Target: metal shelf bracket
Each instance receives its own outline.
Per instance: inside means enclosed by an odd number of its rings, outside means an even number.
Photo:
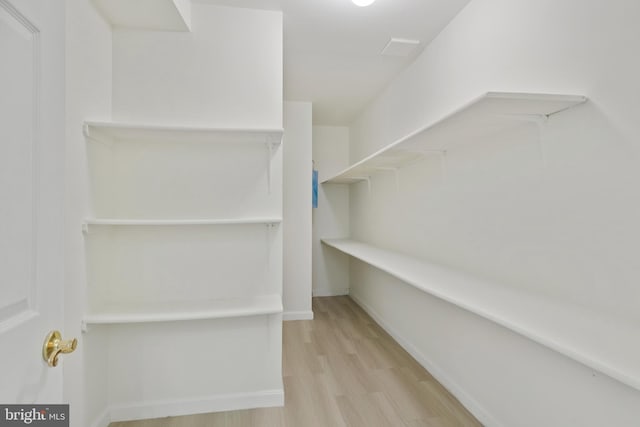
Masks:
[[[547,164],[547,156],[544,141],[544,135],[547,123],[548,123],[550,115],[540,114],[514,114],[512,115],[506,114],[499,116],[512,120],[535,124],[537,129],[537,141],[542,167],[545,168]]]

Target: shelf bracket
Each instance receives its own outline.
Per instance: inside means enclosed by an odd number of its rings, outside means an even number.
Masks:
[[[106,141],[92,134],[90,126],[86,123],[84,123],[82,127],[82,132],[85,139],[88,140],[100,143],[111,146],[114,143],[111,141]]]
[[[272,349],[272,343],[274,340],[274,330],[278,327],[278,323],[282,323],[282,319],[279,318],[280,322],[277,321],[277,315],[272,314],[265,316],[266,320],[267,334],[264,334],[268,337],[267,344],[267,348],[270,352]]]
[[[82,226],[82,233],[86,235],[87,234],[89,234],[89,224],[87,222],[83,222],[81,228]]]
[[[370,176],[358,176],[352,178],[358,180],[362,181],[366,181],[368,186],[368,192],[371,193],[372,186],[371,185],[371,180]]]
[[[271,235],[272,231],[276,224],[272,223],[267,223],[266,226],[266,239],[267,263],[267,270],[271,272]]]
[[[393,172],[394,174],[395,181],[396,191],[399,191],[400,187],[399,180],[399,168],[385,167],[379,167],[374,169],[381,171]]]
[[[84,334],[85,333],[89,331],[89,327],[87,321],[83,319],[81,322],[81,330]]]
[[[447,151],[445,150],[440,153],[441,167],[441,174],[443,182],[446,182],[448,176],[447,159]]]
[[[535,124],[537,128],[537,140],[542,167],[545,168],[547,164],[547,158],[544,140],[544,132],[550,116],[545,114],[514,114],[512,115],[506,114],[499,116],[512,120]]]
[[[271,342],[273,341],[272,322],[271,316],[264,316],[266,317],[265,322],[266,322],[267,334],[265,334],[268,338],[266,343],[267,345],[267,349],[270,353],[271,351]]]
[[[549,120],[549,115],[543,114],[499,114],[498,117],[502,117],[507,119],[526,122],[536,123],[540,122],[545,123]]]
[[[549,117],[548,115],[539,116],[539,119],[534,121],[537,127],[538,132],[537,135],[537,139],[542,168],[546,168],[547,164],[547,156],[545,142],[544,138],[546,126],[547,122],[548,124]]]
[[[441,176],[444,183],[447,178],[448,173],[447,166],[447,150],[443,149],[442,150],[430,149],[423,150],[411,150],[411,152],[424,155],[438,154],[440,156]]]
[[[276,143],[272,141],[267,141],[266,145],[267,147],[267,178],[268,194],[270,195],[272,191],[272,187],[271,183],[272,179],[272,167],[271,163],[273,154],[274,145],[276,145]]]
[[[83,136],[87,139],[91,139],[92,138],[90,134],[89,125],[85,123],[84,123],[82,127]]]

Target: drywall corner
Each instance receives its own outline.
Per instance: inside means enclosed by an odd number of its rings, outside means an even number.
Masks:
[[[283,289],[283,303],[285,313],[311,313],[312,260],[311,245],[312,233],[311,196],[312,144],[312,104],[304,102],[284,102],[284,119],[283,156],[284,160],[283,183],[283,248],[284,252]]]

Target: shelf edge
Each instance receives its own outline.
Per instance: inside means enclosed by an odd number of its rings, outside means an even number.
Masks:
[[[194,133],[198,132],[207,133],[232,133],[279,134],[284,134],[284,128],[233,128],[211,127],[187,126],[173,126],[138,123],[116,122],[85,120],[84,125],[101,129],[118,129],[139,131],[160,132],[177,132]]]
[[[84,224],[88,226],[187,226],[210,225],[249,225],[256,224],[273,225],[282,223],[282,218],[277,217],[271,218],[254,218],[232,219],[196,219],[174,220],[167,220],[161,219],[155,220],[150,220],[99,218],[91,218],[85,219]]]
[[[139,323],[178,322],[196,320],[209,320],[282,314],[284,310],[283,309],[282,301],[279,295],[259,297],[265,299],[262,305],[254,308],[245,308],[215,309],[207,310],[199,309],[192,312],[187,312],[173,313],[169,312],[147,313],[125,313],[109,314],[108,312],[102,313],[87,314],[83,317],[82,322],[86,329],[86,325],[107,325]]]

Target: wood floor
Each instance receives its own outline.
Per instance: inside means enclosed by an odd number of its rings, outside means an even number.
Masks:
[[[349,297],[313,298],[314,321],[285,321],[283,332],[283,370],[286,405],[282,408],[267,408],[128,422],[111,423],[110,427],[254,427],[339,427],[343,426],[358,427],[437,427],[482,426],[469,412],[358,306]]]

